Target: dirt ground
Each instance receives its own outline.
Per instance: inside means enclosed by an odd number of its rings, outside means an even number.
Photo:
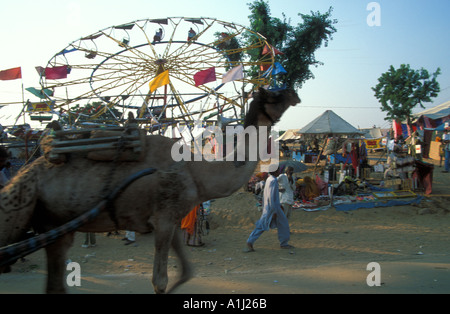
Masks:
[[[203,237],[204,247],[186,247],[195,270],[194,277],[174,292],[178,294],[339,294],[450,294],[450,247],[449,243],[450,227],[450,189],[450,174],[440,172],[444,169],[436,165],[434,170],[433,193],[416,205],[337,211],[333,209],[311,212],[295,209],[290,220],[291,232],[290,244],[296,248],[289,250],[279,249],[276,230],[264,233],[255,244],[255,252],[244,254],[246,240],[260,215],[254,195],[243,190],[227,198],[214,200],[209,218],[211,229],[209,234]],[[85,235],[77,232],[75,243],[67,258],[81,265],[81,286],[67,287],[68,292],[74,294],[154,294],[151,282],[154,244],[152,234],[138,235],[135,245],[125,246],[123,241],[124,231],[119,235],[97,234],[97,247],[81,248]],[[45,254],[41,249],[13,265],[13,272],[0,275],[0,294],[44,294],[46,273]],[[372,268],[366,268],[370,262],[376,262],[380,267],[380,286],[368,286],[366,279],[371,277]],[[178,271],[177,260],[171,255],[169,261],[169,284],[173,283]]]

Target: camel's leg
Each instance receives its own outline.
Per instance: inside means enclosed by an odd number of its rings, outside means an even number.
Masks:
[[[182,239],[182,235],[180,231],[176,230],[172,240],[172,247],[177,255],[180,261],[182,269],[181,275],[179,279],[170,289],[167,293],[171,293],[177,287],[187,281],[192,277],[192,269],[190,264],[187,258],[186,253]]]
[[[65,279],[67,252],[73,244],[74,236],[74,232],[65,235],[52,244],[51,244],[46,247],[47,259],[47,284],[46,293],[66,293],[65,284]]]
[[[155,251],[153,273],[153,277],[152,281],[154,289],[157,294],[161,293],[165,293],[168,281],[167,269],[169,248],[173,238],[175,229],[175,225],[167,221],[160,219],[155,226]]]

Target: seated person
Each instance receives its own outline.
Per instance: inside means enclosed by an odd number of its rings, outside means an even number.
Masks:
[[[304,179],[301,179],[297,180],[297,185],[299,189],[299,198],[300,196],[303,201],[310,201],[319,196],[320,196],[320,191],[316,183],[311,177],[305,175]]]
[[[160,27],[159,30],[155,33],[154,38],[154,42],[161,42],[162,36],[162,30]]]
[[[196,33],[191,27],[188,33],[188,41],[191,41],[196,35]]]
[[[355,195],[358,188],[358,184],[349,176],[346,176],[342,182],[340,183],[336,189],[334,194],[337,195]]]

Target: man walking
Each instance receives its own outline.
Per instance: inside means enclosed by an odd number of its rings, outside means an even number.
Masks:
[[[280,204],[279,195],[279,191],[277,177],[280,173],[280,168],[270,173],[265,185],[264,190],[263,208],[261,218],[256,222],[256,226],[250,235],[247,241],[247,247],[246,252],[254,252],[253,244],[261,235],[265,231],[276,228],[278,229],[278,239],[280,243],[280,248],[287,249],[294,248],[288,242],[290,238],[289,222],[284,213]]]

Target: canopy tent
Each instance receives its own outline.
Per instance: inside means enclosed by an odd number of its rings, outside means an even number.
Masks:
[[[423,130],[422,147],[422,155],[427,158],[429,157],[434,158],[440,159],[438,152],[439,148],[433,137],[433,131],[443,131],[446,122],[450,122],[450,100],[439,105],[433,107],[414,114],[412,115],[413,119],[413,130]],[[403,130],[403,134],[405,137],[409,135],[407,130]]]
[[[276,142],[281,141],[296,140],[301,138],[302,137],[298,134],[297,133],[299,129],[290,129],[288,130],[275,140]]]
[[[364,133],[354,127],[338,115],[331,110],[326,110],[326,111],[299,130],[297,133],[316,137],[320,135],[324,137],[325,140],[322,146],[322,149],[319,154],[314,168],[314,172],[322,155],[327,155],[334,154],[335,158],[334,157],[333,165],[336,161],[336,155],[339,146],[338,139],[335,138],[346,137],[360,136]]]
[[[382,138],[383,136],[381,128],[374,127],[372,128],[363,128],[359,130],[362,132],[363,132],[363,137],[367,139],[375,139]]]
[[[326,110],[325,112],[305,126],[296,132],[302,134],[307,134],[344,135],[360,135],[364,133],[354,127],[331,110]]]
[[[426,116],[430,119],[435,120],[444,118],[450,116],[450,101],[446,101],[448,102],[443,103],[432,108],[427,109],[418,113],[413,114],[413,118],[418,119],[422,116]]]
[[[420,129],[431,128],[435,128],[441,124],[445,122],[450,120],[450,101],[441,104],[414,114],[412,115],[412,119],[413,127]]]

